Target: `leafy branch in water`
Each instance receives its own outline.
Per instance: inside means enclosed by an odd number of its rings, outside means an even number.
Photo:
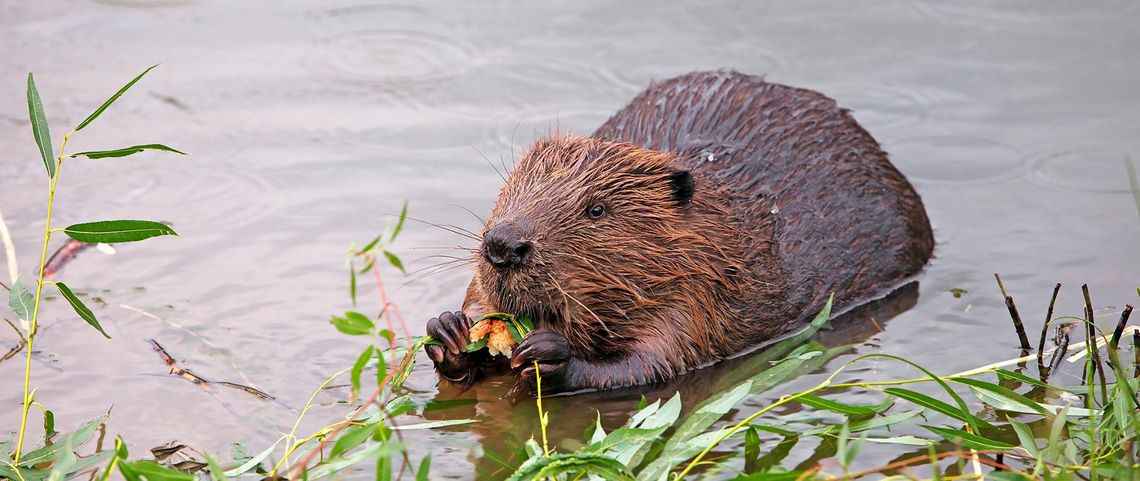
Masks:
[[[17,278],[8,292],[8,305],[21,321],[26,351],[21,416],[17,440],[9,462],[5,459],[6,468],[13,472],[1,474],[23,478],[23,472],[52,457],[43,458],[49,450],[61,456],[54,465],[58,476],[74,472],[76,463],[70,449],[76,444],[81,444],[80,440],[69,437],[66,446],[57,442],[31,452],[24,453],[29,410],[35,405],[44,411],[46,432],[50,435],[46,420],[55,418],[51,412],[36,402],[31,380],[32,353],[39,323],[44,285],[53,285],[80,317],[102,335],[109,338],[94,314],[65,283],[44,280],[48,249],[54,233],[60,232],[78,241],[92,243],[110,243],[133,242],[161,235],[177,235],[172,229],[162,223],[134,220],[99,221],[76,224],[60,229],[52,227],[52,215],[58,183],[64,164],[64,159],[81,156],[91,158],[122,157],[148,150],[158,150],[183,154],[162,144],[147,144],[106,151],[93,151],[70,154],[66,151],[71,136],[93,122],[132,86],[156,66],[151,66],[120,89],[62,138],[58,153],[53,155],[52,141],[42,102],[32,74],[27,77],[27,97],[32,133],[48,177],[48,186],[44,234],[38,273],[31,285],[22,276]]]

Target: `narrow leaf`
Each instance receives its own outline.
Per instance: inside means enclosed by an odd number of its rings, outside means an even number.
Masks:
[[[846,404],[812,395],[804,395],[796,399],[801,403],[817,408],[854,416],[870,415],[879,412],[889,406],[889,404],[883,406],[880,410],[878,406],[871,407]]]
[[[1015,446],[1002,442],[993,440],[957,429],[924,425],[923,427],[953,443],[959,444],[963,447],[984,450],[1007,450],[1014,449]]]
[[[354,265],[350,263],[349,267],[350,277],[350,295],[353,306],[357,306],[357,281],[355,269]]]
[[[346,429],[337,437],[335,442],[329,455],[330,458],[334,458],[358,446],[368,439],[375,431],[377,424],[371,425],[360,425],[352,426]]]
[[[407,275],[405,268],[400,258],[394,254],[384,249],[383,253],[391,265],[392,265],[402,272],[402,274]]]
[[[146,69],[120,89],[84,120],[74,129],[78,131],[82,129],[94,120],[114,102],[153,68],[159,66],[156,64]]]
[[[416,472],[415,479],[417,481],[429,481],[429,475],[431,462],[431,458],[430,453],[423,458]]]
[[[358,357],[351,370],[350,376],[352,387],[352,393],[351,398],[355,400],[360,391],[361,378],[361,374],[368,361],[372,356],[374,349],[373,345],[369,345]]]
[[[54,283],[61,293],[79,316],[106,338],[110,339],[110,337],[102,328],[92,311],[86,306],[79,299],[68,286],[61,282]]]
[[[329,320],[339,332],[350,335],[365,335],[370,333],[374,327],[374,323],[368,318],[362,314],[351,311],[345,312],[345,317],[333,317]]]
[[[393,231],[389,240],[389,243],[393,242],[401,231],[406,219],[407,210],[408,204],[407,200],[405,200],[397,223]]]
[[[975,426],[980,426],[990,429],[994,429],[993,425],[971,414],[956,407],[939,400],[918,392],[901,388],[885,388],[885,392],[913,403],[933,410]]]
[[[113,220],[76,224],[66,227],[63,231],[71,238],[81,242],[90,243],[118,243],[139,241],[153,237],[167,235],[178,235],[173,229],[163,223],[151,221],[137,220]]]
[[[41,156],[46,168],[49,178],[55,178],[56,166],[53,156],[49,128],[38,91],[35,85],[33,75],[29,71],[27,83],[27,96],[29,113],[33,134],[40,151]]]
[[[92,159],[113,158],[129,156],[147,150],[155,150],[176,153],[182,155],[186,155],[186,153],[161,144],[143,144],[111,150],[93,151],[87,151],[68,155],[72,158],[82,156]]]
[[[1034,401],[1003,386],[974,379],[966,378],[954,378],[952,381],[970,386],[982,401],[987,401],[996,408],[1001,409],[1005,406],[1013,405],[1014,406],[1020,405],[1038,413],[1044,415],[1050,412]],[[992,402],[993,398],[982,395],[982,392],[986,392],[993,396],[997,397],[1001,404]]]
[[[381,351],[377,350],[376,354],[377,362],[377,372],[376,376],[377,382],[377,386],[381,386],[388,375],[387,368],[387,364],[383,356]],[[391,340],[388,341],[391,343]]]
[[[22,278],[18,278],[13,284],[10,289],[8,299],[8,305],[20,318],[26,321],[30,321],[33,315],[35,299],[34,295],[23,285]]]

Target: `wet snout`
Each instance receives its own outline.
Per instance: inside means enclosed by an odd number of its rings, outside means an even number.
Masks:
[[[482,256],[498,271],[503,272],[522,267],[529,259],[533,246],[531,242],[524,239],[525,233],[517,223],[511,222],[503,222],[497,224],[487,231],[483,237],[481,252]]]

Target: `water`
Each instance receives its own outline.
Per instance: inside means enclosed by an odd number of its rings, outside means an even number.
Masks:
[[[1058,313],[1080,314],[1079,284],[1088,282],[1103,321],[1137,298],[1140,214],[1129,187],[1124,158],[1139,156],[1138,15],[1135,2],[1071,3],[799,2],[664,6],[656,2],[488,3],[399,3],[266,1],[106,0],[0,3],[0,148],[0,204],[16,239],[23,273],[32,271],[43,221],[44,172],[26,123],[25,74],[34,71],[56,139],[128,79],[153,62],[163,64],[71,144],[77,150],[161,142],[194,154],[186,158],[159,154],[65,164],[55,215],[59,224],[109,218],[170,220],[182,236],[122,246],[114,257],[85,252],[60,277],[87,296],[113,340],[102,340],[57,301],[47,303],[32,365],[39,401],[54,409],[63,429],[113,409],[108,430],[143,448],[174,440],[227,457],[236,441],[255,452],[289,430],[300,408],[325,377],[350,365],[364,343],[336,333],[326,319],[350,307],[342,257],[349,242],[369,240],[406,198],[415,217],[474,228],[478,222],[455,204],[485,214],[502,180],[481,155],[497,166],[550,128],[588,134],[649,82],[693,70],[728,67],[827,93],[849,109],[881,143],[923,196],[939,242],[936,258],[921,278],[915,307],[893,318],[860,319],[826,336],[829,345],[854,344],[830,369],[862,353],[891,352],[948,374],[1017,355],[1015,338],[991,274],[1001,272],[1033,331],[1039,327],[1054,282],[1064,282]],[[502,476],[485,452],[501,455],[536,431],[534,407],[500,402],[505,380],[458,396],[472,402],[403,420],[476,417],[480,424],[406,433],[417,454],[432,452],[435,477]],[[388,271],[385,279],[417,335],[429,317],[458,306],[470,273],[454,269],[410,284]],[[641,393],[550,400],[553,444],[570,448],[598,410],[605,425],[621,424]],[[255,384],[280,402],[262,402],[235,390],[212,395],[172,375],[145,341],[156,338],[185,366],[206,378]],[[431,265],[432,247],[466,245],[465,238],[410,223],[396,250],[416,268]],[[8,432],[18,423],[21,364],[18,358],[0,363],[0,424]],[[323,393],[298,432],[306,434],[344,415],[344,386]],[[457,397],[454,391],[438,392],[426,357],[408,383],[418,403]],[[731,366],[694,374],[681,396],[692,404],[734,370]],[[868,361],[851,371],[862,379],[890,379],[914,374],[890,361]],[[821,380],[812,374],[750,401],[735,416]],[[880,445],[865,447],[864,468],[906,451]],[[362,310],[375,311],[379,303],[369,284],[362,284]],[[15,344],[15,335],[0,324],[0,352]],[[807,460],[816,446],[804,442],[789,459]],[[878,399],[866,392],[845,399],[856,402]],[[145,309],[163,322],[121,307]]]

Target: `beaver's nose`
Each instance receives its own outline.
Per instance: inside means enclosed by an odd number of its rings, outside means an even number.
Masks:
[[[513,225],[503,223],[493,227],[483,236],[482,256],[498,270],[503,271],[517,268],[523,265],[532,250],[532,245],[529,241],[522,239],[522,235],[518,227]]]

